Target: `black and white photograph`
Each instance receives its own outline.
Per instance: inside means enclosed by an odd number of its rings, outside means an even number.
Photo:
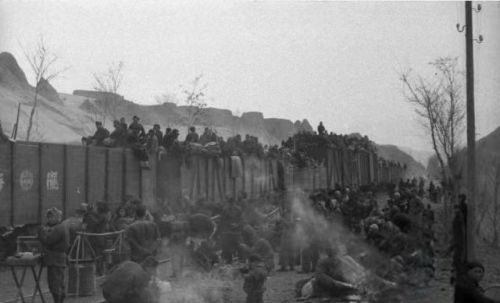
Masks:
[[[0,303],[500,303],[500,1],[462,1],[164,0],[0,0]]]

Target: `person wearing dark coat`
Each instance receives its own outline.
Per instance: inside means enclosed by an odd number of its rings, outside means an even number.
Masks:
[[[265,286],[265,281],[266,283],[268,273],[266,269],[266,266],[262,260],[258,255],[251,255],[249,259],[250,264],[248,269],[242,269],[244,280],[243,289],[247,295],[245,303],[263,303],[263,296],[266,289]]]
[[[126,122],[124,117],[121,117],[120,120],[120,125],[125,132],[127,132],[128,128],[128,124]]]
[[[65,296],[65,275],[66,261],[67,257],[66,252],[69,247],[69,231],[61,224],[62,212],[56,208],[51,208],[46,212],[47,224],[41,227],[38,234],[42,247],[43,264],[47,267],[47,278],[49,289],[55,303],[63,303]]]
[[[484,291],[479,284],[482,279],[484,275],[484,267],[481,263],[477,262],[467,262],[465,265],[466,272],[462,275],[458,277],[457,282],[455,286],[454,301],[456,303],[500,303],[500,300],[496,300],[489,298],[484,295]]]
[[[321,121],[317,128],[318,134],[321,135],[326,135],[327,133],[327,132],[322,122]]]
[[[155,124],[153,127],[153,133],[157,138],[158,140],[158,144],[161,145],[163,141],[163,134],[160,128],[160,126],[159,124]]]
[[[127,228],[125,234],[131,250],[131,260],[135,262],[141,262],[150,256],[155,256],[160,248],[161,240],[160,234],[157,224],[146,219],[146,208],[142,205],[138,205],[136,211],[136,221]]]
[[[186,245],[186,241],[190,233],[190,224],[189,219],[183,214],[181,214],[176,217],[174,221],[170,222],[170,231],[169,242],[171,257],[172,273],[171,278],[176,279],[182,278],[182,276],[187,255],[188,255],[188,250]]]
[[[116,147],[120,147],[125,145],[127,134],[127,130],[123,128],[123,127],[120,122],[121,121],[115,120],[113,123],[114,128],[115,128],[109,137],[112,139],[111,146]]]
[[[145,129],[141,123],[139,123],[140,120],[138,116],[134,116],[133,118],[133,122],[129,125],[129,130],[130,130],[140,139],[144,138],[146,135]]]
[[[199,139],[199,136],[194,126],[190,126],[189,129],[188,133],[185,139],[185,143],[198,143]]]
[[[316,268],[315,274],[313,276],[314,293],[317,296],[325,295],[330,296],[337,296],[351,293],[355,290],[353,286],[348,283],[341,269],[341,262],[333,249],[328,249],[327,252],[328,257],[320,260]]]
[[[463,265],[467,259],[466,242],[467,244],[466,233],[466,223],[463,211],[461,210],[459,205],[456,205],[454,218],[452,224],[452,234],[453,232],[452,243],[450,249],[453,253],[453,266],[455,274],[457,277],[461,275],[463,270],[464,270]]]
[[[158,302],[159,296],[159,292],[152,282],[159,263],[151,256],[146,258],[143,262],[139,263],[131,261],[126,261],[113,268],[106,278],[102,286],[103,296],[107,303],[151,303]]]
[[[235,199],[229,199],[227,204],[224,208],[221,214],[220,223],[219,229],[221,233],[221,244],[222,254],[221,256],[226,263],[232,263],[233,257],[237,256],[240,257],[241,252],[239,248],[239,244],[241,240],[242,218],[242,211],[240,207],[236,205]]]
[[[103,127],[102,122],[98,121],[95,123],[97,129],[93,136],[90,137],[90,140],[94,141],[96,146],[103,146],[104,144],[104,140],[109,137],[110,133],[109,132],[106,128]]]
[[[173,135],[172,137],[173,132],[171,128],[166,128],[164,136],[163,135],[162,146],[163,146],[167,149],[172,145],[173,141]]]
[[[267,271],[270,272],[274,270],[274,253],[271,244],[266,239],[259,237],[257,233],[254,228],[247,224],[243,229],[242,234],[243,242],[245,243],[240,244],[242,250],[248,257],[252,255],[259,256],[261,260],[265,263]]]
[[[295,227],[293,223],[290,215],[281,220],[280,225],[281,230],[280,231],[280,242],[279,259],[280,271],[287,271],[288,266],[290,270],[294,270],[295,265],[294,256],[295,258],[294,242],[293,244],[294,227]]]

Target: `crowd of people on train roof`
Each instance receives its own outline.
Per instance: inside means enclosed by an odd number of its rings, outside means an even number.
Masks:
[[[348,149],[354,151],[361,150],[376,153],[376,146],[368,137],[357,134],[344,135],[327,132],[321,121],[317,128],[317,132],[309,132],[301,131],[281,142],[281,146],[262,144],[257,137],[247,134],[243,137],[239,134],[225,139],[217,134],[216,130],[205,126],[203,133],[199,135],[195,126],[189,126],[187,134],[183,141],[179,137],[180,133],[178,129],[167,127],[163,133],[159,124],[154,124],[152,129],[146,131],[138,116],[134,116],[132,124],[128,125],[123,117],[113,122],[113,131],[109,132],[100,121],[96,122],[96,132],[91,136],[82,138],[82,142],[88,145],[111,147],[129,147],[135,150],[143,158],[147,158],[147,154],[153,151],[163,151],[178,154],[187,151],[202,151],[212,155],[230,156],[235,155],[250,155],[276,157],[283,155],[291,158],[300,165],[306,163],[315,162],[314,157],[310,157],[311,151],[317,149],[331,148],[336,149]],[[399,163],[388,160],[380,159],[383,165],[403,166]]]

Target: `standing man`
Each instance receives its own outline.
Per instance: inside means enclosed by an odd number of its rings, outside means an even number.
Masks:
[[[322,122],[323,121],[321,121],[318,126],[317,129],[319,135],[326,135],[327,133],[327,132]]]
[[[241,257],[240,253],[239,244],[241,241],[241,231],[243,219],[242,214],[241,208],[236,205],[234,198],[229,198],[226,205],[221,214],[220,223],[222,254],[221,256],[226,263],[231,264],[234,256]]]
[[[146,219],[146,208],[142,205],[138,205],[136,209],[136,221],[129,226],[126,231],[126,237],[129,243],[131,250],[131,260],[135,262],[140,263],[149,256],[154,256],[156,255],[161,244],[161,239],[158,227],[155,223]]]
[[[43,262],[47,269],[47,279],[50,291],[53,297],[54,303],[63,303],[65,296],[65,282],[66,252],[69,247],[69,232],[61,223],[62,215],[61,211],[54,207],[48,210],[46,214],[47,222],[39,231],[39,237],[42,247]]]
[[[172,270],[173,272],[171,276],[172,279],[177,279],[182,278],[182,274],[185,260],[188,254],[188,250],[186,246],[186,242],[189,232],[189,222],[187,218],[186,214],[179,214],[174,221],[170,223],[170,228],[171,232],[170,237],[170,245]]]

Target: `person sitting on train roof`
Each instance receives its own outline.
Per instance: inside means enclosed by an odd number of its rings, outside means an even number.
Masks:
[[[110,138],[109,146],[114,147],[120,147],[125,145],[126,138],[127,134],[127,130],[123,128],[121,123],[117,120],[116,119],[113,123],[114,129],[109,138]]]
[[[158,144],[161,145],[163,141],[163,134],[162,132],[159,124],[154,124],[153,129],[153,134],[157,137],[158,141]]]
[[[87,140],[87,144],[89,140],[90,142],[91,140],[90,144],[93,144],[97,146],[102,146],[104,145],[104,141],[108,136],[109,138],[109,131],[105,128],[104,127],[101,121],[96,121],[95,123],[96,127],[96,131],[93,136],[90,136]]]
[[[133,121],[129,126],[129,130],[130,130],[134,133],[135,133],[138,138],[142,138],[146,136],[145,130],[142,124],[139,123],[140,119],[138,116],[133,116]]]
[[[190,126],[192,127],[189,127],[188,133],[185,139],[185,143],[198,143],[199,139],[199,136],[197,132],[196,133],[196,129],[194,126]]]

